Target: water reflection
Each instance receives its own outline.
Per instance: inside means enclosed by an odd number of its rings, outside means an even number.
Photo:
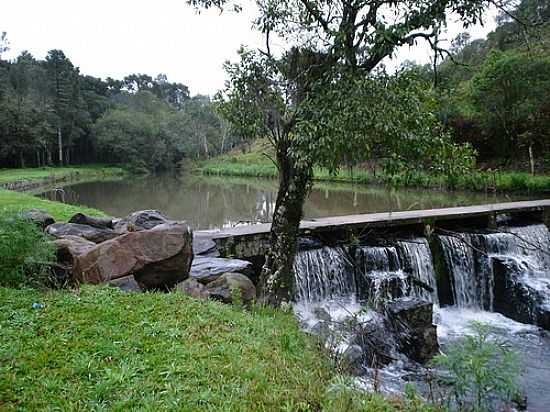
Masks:
[[[172,218],[186,220],[192,227],[203,229],[233,226],[239,224],[270,221],[275,206],[277,182],[273,180],[187,176],[177,178],[173,176],[157,176],[144,178],[129,178],[124,180],[87,182],[73,184],[63,187],[64,202],[83,205],[100,209],[113,216],[123,216],[132,211],[143,209],[159,209]],[[455,192],[449,193],[420,190],[390,190],[379,187],[369,187],[346,184],[320,184],[313,189],[305,205],[305,218],[312,218],[360,213],[434,208],[526,199],[526,196],[501,196]],[[41,195],[53,200],[59,200],[63,192],[52,190]]]

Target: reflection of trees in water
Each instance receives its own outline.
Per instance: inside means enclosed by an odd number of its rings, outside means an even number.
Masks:
[[[122,217],[133,211],[143,209],[158,209],[173,219],[185,219],[193,228],[211,228],[236,225],[240,222],[267,222],[271,220],[276,200],[276,188],[272,181],[259,181],[255,180],[187,177],[179,179],[167,175],[147,178],[132,178],[122,181],[107,181],[82,183],[65,187],[67,202],[98,208],[113,216]],[[406,190],[393,191],[378,187],[367,188],[363,186],[341,185],[324,185],[312,191],[305,205],[305,217],[310,218],[360,213],[431,208],[485,203],[503,199],[481,194],[452,193]],[[54,201],[53,194],[48,194]]]

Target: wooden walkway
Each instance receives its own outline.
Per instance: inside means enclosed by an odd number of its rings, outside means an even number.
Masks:
[[[501,214],[538,214],[550,224],[550,199],[543,200],[512,202],[459,207],[434,209],[350,215],[305,220],[301,222],[300,229],[303,234],[347,230],[356,230],[424,224],[430,224],[447,221],[464,221],[473,220],[485,217],[491,218]],[[238,256],[247,256],[254,255],[269,246],[266,244],[271,224],[255,224],[210,231],[196,231],[195,236],[199,238],[207,238],[213,240],[228,253]]]

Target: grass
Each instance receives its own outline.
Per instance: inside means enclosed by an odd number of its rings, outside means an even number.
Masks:
[[[35,181],[37,180],[61,178],[66,176],[77,175],[80,177],[104,177],[120,175],[125,173],[124,169],[120,167],[93,164],[90,165],[59,167],[28,168],[22,169],[0,169],[0,184],[12,183],[19,181]]]
[[[96,209],[66,204],[58,202],[49,201],[29,194],[0,189],[0,209],[17,212],[32,209],[34,208],[46,210],[54,219],[62,221],[68,221],[75,213],[82,213],[94,216],[104,216],[105,213]]]
[[[20,169],[0,169],[0,184],[13,183],[19,181],[41,181],[45,179],[52,180],[70,176],[78,176],[79,179],[86,179],[105,178],[124,175],[126,173],[123,168],[110,166],[98,165],[83,165],[85,166],[65,167],[55,167]],[[50,201],[33,196],[30,194],[2,189],[0,189],[0,209],[17,212],[34,208],[43,209],[49,213],[57,220],[65,221],[77,213],[83,213],[95,216],[105,216],[103,212],[96,209],[71,205]]]
[[[350,410],[391,411],[408,409],[406,403],[388,401],[377,395],[336,395],[330,384],[333,380],[334,371],[312,337],[301,332],[292,314],[272,309],[255,307],[250,310],[209,301],[199,301],[175,292],[167,294],[153,293],[129,294],[107,287],[83,286],[79,292],[0,289],[0,410],[58,410],[229,411],[339,411]],[[352,403],[358,407],[347,408]]]
[[[330,174],[326,169],[316,168],[314,172],[314,180],[321,182],[351,182],[361,184],[381,184],[399,187],[423,188],[444,190],[450,187],[459,190],[486,192],[484,191],[510,192],[550,193],[550,176],[545,175],[533,176],[526,172],[503,171],[494,172],[476,171],[463,176],[459,176],[452,180],[445,176],[432,174],[425,172],[413,172],[396,175],[389,175],[379,171],[375,174],[370,170],[362,168],[342,169],[336,174]],[[196,172],[207,175],[254,177],[273,178],[277,177],[277,170],[274,164],[264,153],[270,154],[270,150],[262,140],[252,145],[249,152],[245,153],[235,151],[197,164],[195,168]]]

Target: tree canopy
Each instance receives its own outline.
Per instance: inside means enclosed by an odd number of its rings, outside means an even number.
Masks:
[[[105,80],[82,74],[62,50],[50,50],[44,60],[38,60],[25,50],[13,61],[1,60],[2,53],[8,50],[7,34],[0,35],[0,162],[6,166],[38,166],[100,161],[130,164],[136,170],[156,171],[172,168],[184,159],[206,157],[217,154],[232,147],[236,142],[228,133],[224,123],[214,110],[209,98],[205,96],[190,96],[188,87],[180,83],[171,83],[163,73],[153,77],[143,74],[131,74],[120,80],[109,78]]]

